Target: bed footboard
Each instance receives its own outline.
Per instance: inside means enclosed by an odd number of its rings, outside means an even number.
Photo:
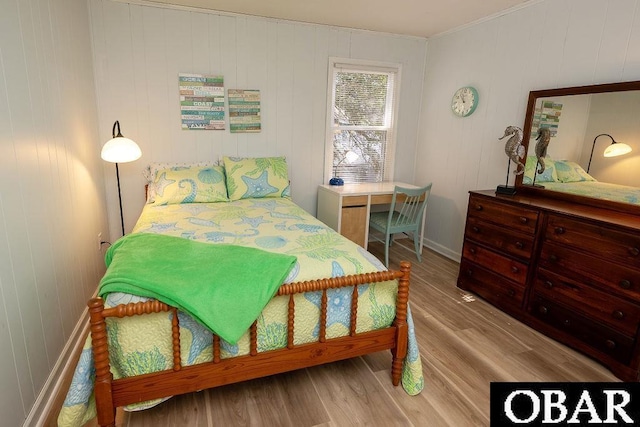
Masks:
[[[102,298],[95,298],[89,301],[90,325],[93,354],[96,372],[95,385],[95,394],[98,424],[102,426],[112,426],[115,422],[115,408],[133,403],[215,387],[350,358],[391,348],[393,359],[391,371],[393,385],[398,386],[402,373],[402,365],[407,353],[408,336],[407,313],[411,263],[402,261],[399,271],[388,271],[285,284],[278,289],[277,296],[289,295],[287,335],[287,348],[262,352],[257,351],[257,325],[255,321],[250,330],[250,351],[248,355],[224,359],[220,358],[220,338],[213,333],[213,361],[189,366],[182,366],[180,358],[180,330],[176,308],[154,300],[105,308]],[[114,380],[110,368],[106,323],[108,317],[125,317],[172,311],[172,333],[173,369]],[[396,302],[396,316],[392,327],[356,334],[358,302],[357,285],[386,281],[398,278],[398,292]],[[294,294],[322,291],[320,311],[320,329],[318,342],[294,345],[295,309]],[[327,289],[353,287],[354,296],[351,300],[351,318],[349,336],[326,339],[327,303]]]

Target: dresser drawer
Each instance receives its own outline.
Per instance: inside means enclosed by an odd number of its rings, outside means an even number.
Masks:
[[[528,268],[527,264],[514,260],[507,256],[493,251],[477,244],[471,241],[466,241],[463,248],[463,258],[481,266],[486,269],[514,281],[523,286],[525,285],[526,281]]]
[[[475,264],[463,259],[460,266],[460,271],[458,279],[458,287],[475,293],[496,306],[504,310],[514,312],[514,309],[520,310],[523,304],[525,287],[510,281]]]
[[[609,260],[585,254],[564,246],[545,242],[540,256],[539,267],[570,278],[578,282],[582,282],[599,287],[606,292],[613,292],[621,296],[629,298],[640,303],[640,271],[632,268],[610,262]]]
[[[496,224],[510,230],[516,230],[534,235],[538,218],[538,211],[510,205],[505,203],[500,203],[472,195],[469,200],[468,213],[468,218],[474,217],[484,221]]]
[[[610,326],[628,336],[635,336],[640,322],[640,305],[633,303],[579,282],[573,281],[545,270],[539,268],[534,286],[535,293],[555,302],[574,307],[576,312],[584,314]]]
[[[611,329],[578,314],[571,310],[550,301],[539,295],[534,293],[530,301],[530,311],[533,316],[550,325],[556,329],[570,335],[602,353],[606,354],[618,361],[625,364],[630,362],[635,342],[634,340]]]
[[[578,221],[567,217],[550,214],[544,234],[547,240],[557,242],[578,248],[584,251],[593,253],[613,261],[617,261],[629,266],[640,268],[640,235],[635,233],[618,231],[587,222]]]
[[[465,238],[469,239],[498,250],[527,260],[531,257],[534,239],[532,235],[516,232],[506,229],[497,225],[482,221],[474,217],[469,217],[466,224],[465,233]]]

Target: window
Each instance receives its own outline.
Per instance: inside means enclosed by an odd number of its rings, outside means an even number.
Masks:
[[[395,116],[400,66],[381,66],[341,59],[330,59],[330,105],[326,161],[328,177],[341,177],[345,183],[376,182],[393,179],[393,169],[395,149]]]

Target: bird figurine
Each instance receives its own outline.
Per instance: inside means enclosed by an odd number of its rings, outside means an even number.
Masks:
[[[516,164],[516,168],[513,173],[517,175],[523,174],[525,165],[521,161],[525,153],[525,149],[522,144],[523,132],[521,128],[514,126],[508,126],[505,130],[504,135],[498,140],[501,140],[508,136],[510,136],[505,145],[505,152],[509,159]]]
[[[547,148],[549,144],[551,135],[549,128],[540,128],[538,131],[537,142],[535,146],[535,152],[539,166],[538,167],[537,173],[541,174],[545,171],[546,167],[544,159],[547,155]]]

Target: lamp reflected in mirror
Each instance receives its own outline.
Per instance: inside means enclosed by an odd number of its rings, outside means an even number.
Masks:
[[[624,155],[632,151],[632,149],[629,145],[615,140],[611,135],[604,133],[597,135],[594,139],[591,152],[587,169],[587,173],[589,173],[590,168],[597,139],[602,136],[605,136],[611,139],[611,143],[605,150],[603,154],[604,157],[615,157],[619,156]]]

